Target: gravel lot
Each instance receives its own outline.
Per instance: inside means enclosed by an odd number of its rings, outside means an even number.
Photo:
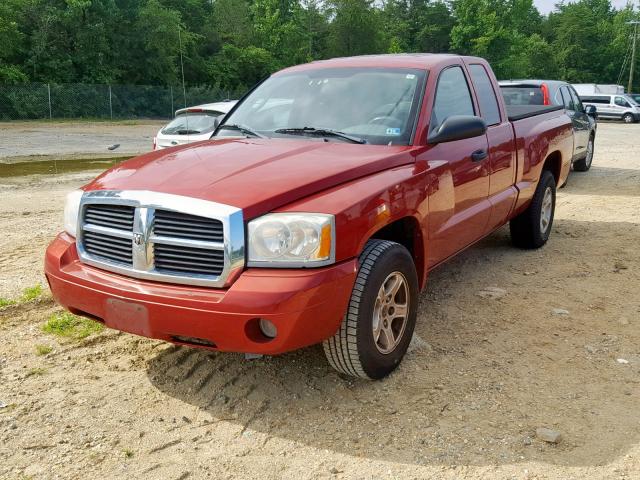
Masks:
[[[160,479],[223,478],[314,479],[318,478],[391,479],[640,479],[640,237],[640,125],[600,124],[592,171],[571,174],[567,187],[559,191],[554,233],[542,250],[525,252],[511,248],[506,227],[433,272],[421,300],[414,344],[403,365],[390,378],[379,382],[354,381],[340,377],[326,363],[319,347],[274,358],[246,361],[241,355],[192,350],[108,330],[79,341],[62,341],[39,328],[58,308],[46,292],[38,299],[0,309],[0,479],[156,478]],[[63,193],[84,183],[96,172],[0,178],[0,217],[4,232],[0,240],[0,297],[18,298],[22,289],[43,281],[40,273],[44,248],[61,226]],[[542,426],[562,433],[559,444],[546,443],[535,435]],[[490,299],[481,293],[488,287],[503,289],[505,295]],[[35,345],[51,346],[52,351],[38,356]]]
[[[0,123],[1,138],[0,147],[0,163],[34,160],[84,158],[105,158],[115,156],[131,156],[140,154],[151,150],[153,138],[161,126],[168,121],[147,121],[99,122],[37,122],[22,122]],[[111,151],[106,148],[119,143],[119,148]]]

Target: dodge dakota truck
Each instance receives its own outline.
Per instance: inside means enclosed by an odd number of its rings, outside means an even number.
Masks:
[[[403,358],[414,331],[419,295],[431,270],[508,222],[514,245],[533,249],[544,245],[552,231],[556,186],[564,182],[569,172],[574,139],[571,121],[560,106],[505,106],[495,76],[485,59],[452,55],[406,54],[333,59],[291,67],[276,73],[255,87],[230,111],[209,140],[148,153],[115,166],[66,198],[64,229],[46,250],[45,273],[56,301],[73,313],[96,319],[114,329],[184,345],[215,350],[274,355],[322,342],[329,363],[343,374],[378,380],[393,371]]]

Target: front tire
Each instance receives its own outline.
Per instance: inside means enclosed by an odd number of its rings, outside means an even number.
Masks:
[[[556,193],[556,183],[553,174],[548,170],[543,170],[531,203],[527,209],[519,215],[511,220],[510,225],[510,231],[513,244],[518,247],[526,249],[534,249],[543,246],[548,240],[552,227],[555,209]]]
[[[406,352],[413,334],[417,312],[418,280],[415,265],[409,251],[400,244],[382,240],[369,240],[359,258],[359,268],[347,311],[336,334],[323,342],[324,352],[330,364],[338,371],[344,374],[361,378],[380,379],[390,374],[400,363]]]
[[[591,166],[593,158],[594,150],[594,138],[595,137],[591,136],[588,143],[587,148],[587,153],[585,158],[578,160],[574,162],[573,167],[575,171],[585,172],[589,170]]]
[[[633,115],[629,113],[626,113],[622,118],[625,123],[634,123],[635,121],[635,119]]]

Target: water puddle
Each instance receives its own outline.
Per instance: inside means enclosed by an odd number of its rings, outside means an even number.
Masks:
[[[57,174],[79,172],[93,170],[105,170],[129,158],[130,157],[123,157],[119,158],[95,159],[61,160],[53,160],[24,162],[8,164],[0,163],[0,178],[32,175],[41,174]]]

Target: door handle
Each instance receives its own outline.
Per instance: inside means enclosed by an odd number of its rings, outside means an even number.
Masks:
[[[473,162],[478,162],[484,160],[488,155],[486,150],[481,149],[472,153],[471,156]]]

